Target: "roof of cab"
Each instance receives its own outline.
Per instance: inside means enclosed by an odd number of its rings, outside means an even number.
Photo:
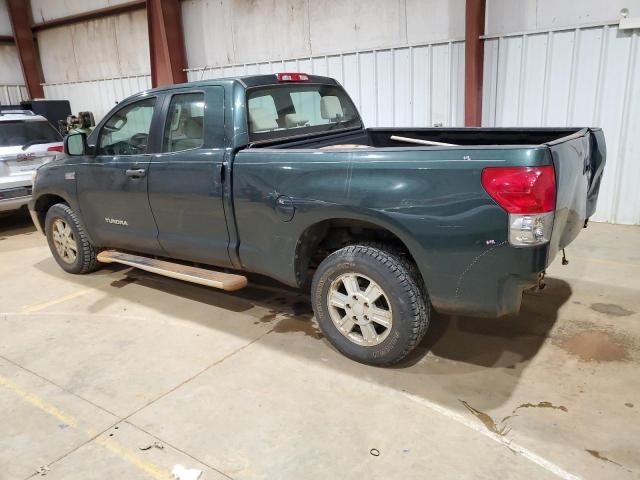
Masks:
[[[221,85],[239,83],[246,88],[249,88],[287,83],[297,83],[301,84],[318,83],[332,85],[340,84],[333,78],[323,76],[309,75],[309,81],[293,82],[279,82],[275,73],[273,74],[251,75],[234,77],[218,78],[196,81],[159,87],[141,92],[139,94],[147,94],[160,93],[173,90],[187,88],[197,86],[206,86]]]

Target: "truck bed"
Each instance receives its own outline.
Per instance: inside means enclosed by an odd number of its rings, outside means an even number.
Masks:
[[[605,159],[603,132],[598,128],[466,129],[425,129],[373,128],[301,140],[255,145],[238,152],[234,162],[234,209],[239,239],[239,255],[251,270],[259,272],[282,272],[278,279],[288,284],[295,284],[295,259],[282,264],[287,252],[296,250],[296,242],[312,223],[345,215],[387,228],[406,244],[415,259],[428,286],[434,306],[444,312],[498,315],[519,310],[522,289],[535,283],[536,276],[576,237],[594,211]],[[554,165],[557,198],[551,238],[548,244],[540,247],[514,248],[508,246],[508,214],[491,199],[480,183],[484,168],[503,166],[531,167]],[[459,144],[451,147],[431,147],[391,141],[393,135]],[[284,194],[293,220],[275,222],[274,201]],[[497,283],[482,283],[478,278],[500,278]],[[269,217],[274,217],[274,230],[269,227]],[[322,148],[345,144],[345,148]]]
[[[281,149],[314,149],[359,150],[363,147],[368,148],[398,148],[431,151],[439,149],[492,149],[522,147],[543,147],[548,148],[553,158],[558,183],[574,182],[579,178],[589,177],[583,193],[572,192],[575,198],[587,198],[587,204],[581,214],[584,219],[588,219],[595,211],[596,202],[606,155],[604,137],[601,129],[572,127],[573,128],[380,128],[358,129],[357,131],[300,140],[283,141],[270,145],[255,146],[254,148]],[[393,140],[391,136],[400,136],[415,139],[454,144],[454,146],[428,146]],[[568,245],[578,232],[573,229],[571,233],[558,242],[552,254]],[[559,205],[569,200],[559,195]],[[573,190],[580,186],[573,184],[569,187]],[[560,211],[560,215],[568,215],[565,211]],[[583,165],[586,159],[590,165]],[[560,157],[564,159],[561,166]],[[465,153],[459,159],[465,158]],[[574,165],[568,166],[571,161]]]
[[[359,129],[353,132],[341,133],[333,135],[324,134],[320,137],[291,140],[286,140],[270,144],[254,145],[253,148],[295,149],[302,148],[320,148],[338,145],[359,145],[377,148],[401,147],[406,148],[455,148],[459,146],[504,146],[523,145],[530,146],[551,143],[580,132],[582,128],[572,128],[421,128],[379,128]],[[431,147],[392,140],[390,136],[400,136],[423,140],[455,144],[455,147]]]

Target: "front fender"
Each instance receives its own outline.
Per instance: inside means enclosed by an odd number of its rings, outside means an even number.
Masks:
[[[76,212],[81,213],[77,200],[76,190],[75,171],[71,168],[65,165],[53,165],[40,168],[38,171],[33,188],[32,198],[29,203],[29,209],[36,225],[40,232],[44,232],[44,222],[48,208],[56,203],[63,202],[67,204]]]

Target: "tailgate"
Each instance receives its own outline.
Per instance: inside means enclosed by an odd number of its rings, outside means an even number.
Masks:
[[[31,152],[21,153],[0,155],[0,176],[4,177],[11,176],[23,176],[26,174],[30,179],[30,174],[40,166],[43,164],[56,158],[55,153],[49,152],[39,152],[35,153]]]
[[[552,232],[548,262],[552,261],[558,251],[570,244],[584,226],[585,222],[595,211],[599,189],[606,157],[604,137],[602,130],[584,128],[571,135],[546,144],[551,153],[556,174],[557,197],[554,224]]]

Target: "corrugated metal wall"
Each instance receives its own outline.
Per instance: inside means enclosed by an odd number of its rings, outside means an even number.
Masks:
[[[465,29],[464,14],[465,0],[259,0],[182,0],[181,5],[188,65],[192,67],[274,61],[280,59],[305,58],[342,53],[432,43],[464,38]]]
[[[27,100],[29,97],[27,89],[25,85],[0,85],[0,106],[4,105],[19,104],[23,100]]]
[[[137,11],[40,31],[36,33],[45,83],[85,82],[97,78],[111,78],[144,75],[150,73],[150,63],[146,11]],[[80,2],[47,2],[53,12],[60,14],[71,13],[84,4],[84,0]],[[92,0],[91,4],[96,6],[102,4],[105,0]]]
[[[593,220],[627,224],[640,224],[640,146],[635,135],[640,129],[640,64],[639,31],[620,31],[614,23],[540,32],[512,34],[488,37],[485,42],[483,126],[602,126],[607,139],[608,161],[600,193],[598,208]]]
[[[151,88],[151,75],[132,76],[97,80],[54,84],[44,84],[45,98],[52,100],[69,100],[72,112],[76,114],[80,111],[92,111],[97,122],[118,102],[135,93]]]
[[[207,67],[188,70],[189,81],[263,73],[272,73],[286,71],[296,71],[333,77],[342,83],[353,99],[361,113],[367,126],[423,126],[441,124],[445,126],[462,126],[464,122],[464,41],[451,41],[396,48],[380,49],[257,63],[249,63],[216,67]]]

